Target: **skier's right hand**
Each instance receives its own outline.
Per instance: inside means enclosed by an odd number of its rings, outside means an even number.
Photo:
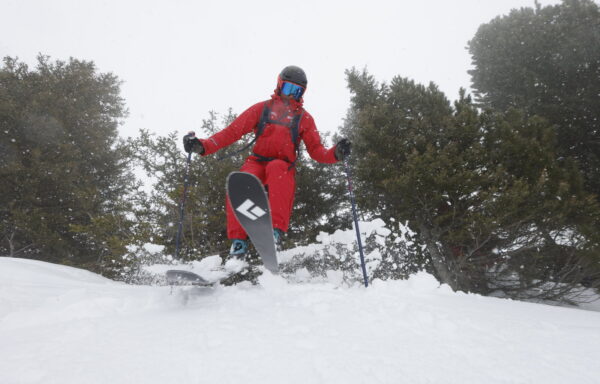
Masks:
[[[203,155],[205,151],[204,147],[202,143],[199,139],[195,137],[195,132],[191,131],[183,137],[183,143],[185,151],[189,153],[192,152],[199,153],[197,154]]]

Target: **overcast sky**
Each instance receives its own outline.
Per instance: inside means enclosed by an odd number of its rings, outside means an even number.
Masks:
[[[130,114],[120,131],[122,136],[134,136],[141,127],[160,134],[197,130],[210,111],[225,112],[230,107],[238,114],[254,103],[269,98],[276,84],[276,76],[284,66],[293,64],[304,68],[309,79],[304,107],[315,117],[319,130],[334,132],[340,126],[348,108],[350,95],[346,87],[344,71],[352,67],[367,68],[379,81],[388,81],[397,74],[423,83],[436,82],[451,100],[456,98],[460,87],[469,88],[470,57],[465,47],[480,25],[514,8],[534,6],[534,0],[462,0],[282,1],[172,0],[168,1],[88,0],[0,0],[0,56],[17,56],[23,61],[33,64],[38,53],[49,55],[54,59],[74,58],[94,61],[101,72],[114,72],[123,82],[122,91]],[[560,1],[540,0],[542,5],[555,4]]]

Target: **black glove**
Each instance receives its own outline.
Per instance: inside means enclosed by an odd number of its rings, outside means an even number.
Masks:
[[[337,143],[335,150],[335,157],[338,161],[342,161],[343,160],[350,154],[351,150],[351,143],[348,139],[344,138]]]
[[[183,137],[183,140],[184,150],[189,153],[189,152],[193,152],[197,153],[201,155],[204,154],[205,150],[204,147],[199,139],[195,137],[195,132],[191,131],[188,134]]]

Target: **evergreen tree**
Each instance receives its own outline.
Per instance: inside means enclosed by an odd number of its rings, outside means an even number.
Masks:
[[[560,298],[581,282],[598,277],[598,234],[594,229],[600,219],[600,210],[592,195],[585,192],[580,174],[571,160],[558,158],[555,153],[556,137],[550,124],[537,117],[529,118],[514,109],[506,113],[480,112],[463,91],[453,107],[433,83],[426,87],[396,76],[389,84],[378,84],[369,73],[352,70],[347,73],[349,87],[353,95],[345,130],[355,143],[356,173],[361,185],[361,203],[389,222],[394,218],[408,221],[422,245],[429,269],[443,282],[457,289],[488,294],[498,291],[515,298]]]
[[[239,154],[219,161],[217,156],[208,156],[204,157],[193,154],[189,170],[189,187],[187,195],[183,227],[181,252],[179,256],[184,260],[194,260],[205,256],[217,254],[227,254],[229,243],[226,238],[225,215],[225,177],[231,172],[238,169],[243,157]],[[142,130],[137,138],[130,142],[138,161],[154,182],[147,205],[153,232],[153,242],[166,246],[166,253],[174,255],[176,238],[180,216],[179,208],[183,194],[185,173],[187,165],[187,155],[183,150],[181,135],[175,132],[163,137],[154,135]],[[213,134],[233,120],[236,116],[230,111],[220,122],[217,113],[211,112],[209,119],[204,120],[201,129],[197,134],[200,138],[205,134]],[[244,141],[230,146],[227,152],[232,154],[243,147]]]
[[[126,113],[123,101],[119,94],[119,80],[110,73],[97,73],[94,63],[76,60],[50,62],[48,57],[40,56],[35,71],[13,58],[5,58],[0,71],[0,199],[0,253],[11,256],[29,257],[101,270],[101,266],[126,252],[125,245],[132,236],[130,223],[125,214],[130,208],[124,196],[135,188],[134,180],[129,171],[129,155],[126,146],[121,145],[117,139],[117,128]]]
[[[347,195],[346,184],[341,163],[336,165],[318,163],[309,158],[306,152],[301,151],[299,159],[296,163],[296,193],[289,231],[286,237],[286,246],[305,245],[314,242],[317,235],[321,232],[331,233],[338,229],[350,228],[352,220],[349,208],[349,199]]]
[[[574,158],[583,172],[588,190],[600,197],[600,10],[597,4],[590,0],[564,0],[560,5],[542,7],[537,3],[535,9],[525,8],[511,11],[508,16],[499,17],[481,26],[469,44],[469,50],[472,56],[474,67],[470,72],[476,99],[485,106],[504,111],[513,108],[523,109],[530,115],[540,115],[556,126],[557,134],[558,156]]]

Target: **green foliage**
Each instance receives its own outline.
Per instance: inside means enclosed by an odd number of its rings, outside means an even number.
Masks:
[[[285,247],[290,247],[294,245],[305,245],[315,241],[316,236],[321,232],[332,232],[338,229],[348,228],[351,224],[351,218],[349,208],[349,199],[347,195],[346,184],[342,169],[343,164],[323,164],[312,161],[306,154],[301,154],[296,164],[296,192],[289,232],[287,233]]]
[[[481,26],[468,46],[473,59],[474,69],[470,71],[477,99],[485,106],[504,111],[513,108],[523,109],[530,115],[541,115],[557,128],[558,155],[575,159],[585,178],[587,189],[600,198],[600,10],[597,4],[590,0],[564,0],[560,5],[513,10],[508,16],[499,17]]]
[[[124,246],[133,236],[129,228],[131,224],[124,214],[130,209],[123,197],[136,188],[129,170],[129,154],[126,147],[117,141],[117,128],[126,113],[123,101],[119,94],[119,81],[113,74],[97,73],[93,63],[75,60],[51,62],[47,57],[40,56],[34,70],[12,58],[5,58],[0,73],[0,218],[0,253],[14,256],[29,257],[99,270],[101,265],[110,258],[116,258],[125,252]]]
[[[360,202],[388,222],[394,218],[407,221],[424,247],[429,269],[455,289],[485,293],[500,291],[513,297],[560,297],[566,292],[547,284],[559,282],[576,284],[598,271],[593,269],[590,253],[598,250],[598,234],[594,229],[600,219],[600,210],[592,195],[585,192],[581,176],[573,162],[555,156],[556,138],[553,128],[545,120],[535,117],[529,118],[515,109],[506,113],[480,112],[464,92],[453,107],[433,83],[426,87],[399,77],[394,78],[389,85],[376,83],[367,72],[347,71],[349,87],[353,95],[351,108],[344,131],[355,141],[356,173],[361,185]]]
[[[220,161],[214,156],[204,157],[193,155],[189,168],[189,186],[187,194],[182,236],[182,245],[179,256],[184,260],[193,260],[210,255],[227,253],[229,244],[226,238],[225,215],[225,190],[224,185],[226,177],[230,172],[238,169],[243,161],[240,154]],[[180,216],[179,208],[183,193],[187,161],[187,154],[183,151],[180,134],[174,132],[164,137],[159,137],[142,130],[138,138],[130,141],[138,162],[152,179],[153,189],[147,202],[148,219],[152,226],[152,242],[166,246],[165,250],[167,254],[174,255],[176,238]],[[215,133],[219,130],[218,114],[210,112],[210,118],[203,121],[202,132],[198,132],[198,136]],[[222,119],[221,125],[225,126],[236,117],[231,112]],[[228,149],[233,153],[242,147],[244,143],[236,143]]]

